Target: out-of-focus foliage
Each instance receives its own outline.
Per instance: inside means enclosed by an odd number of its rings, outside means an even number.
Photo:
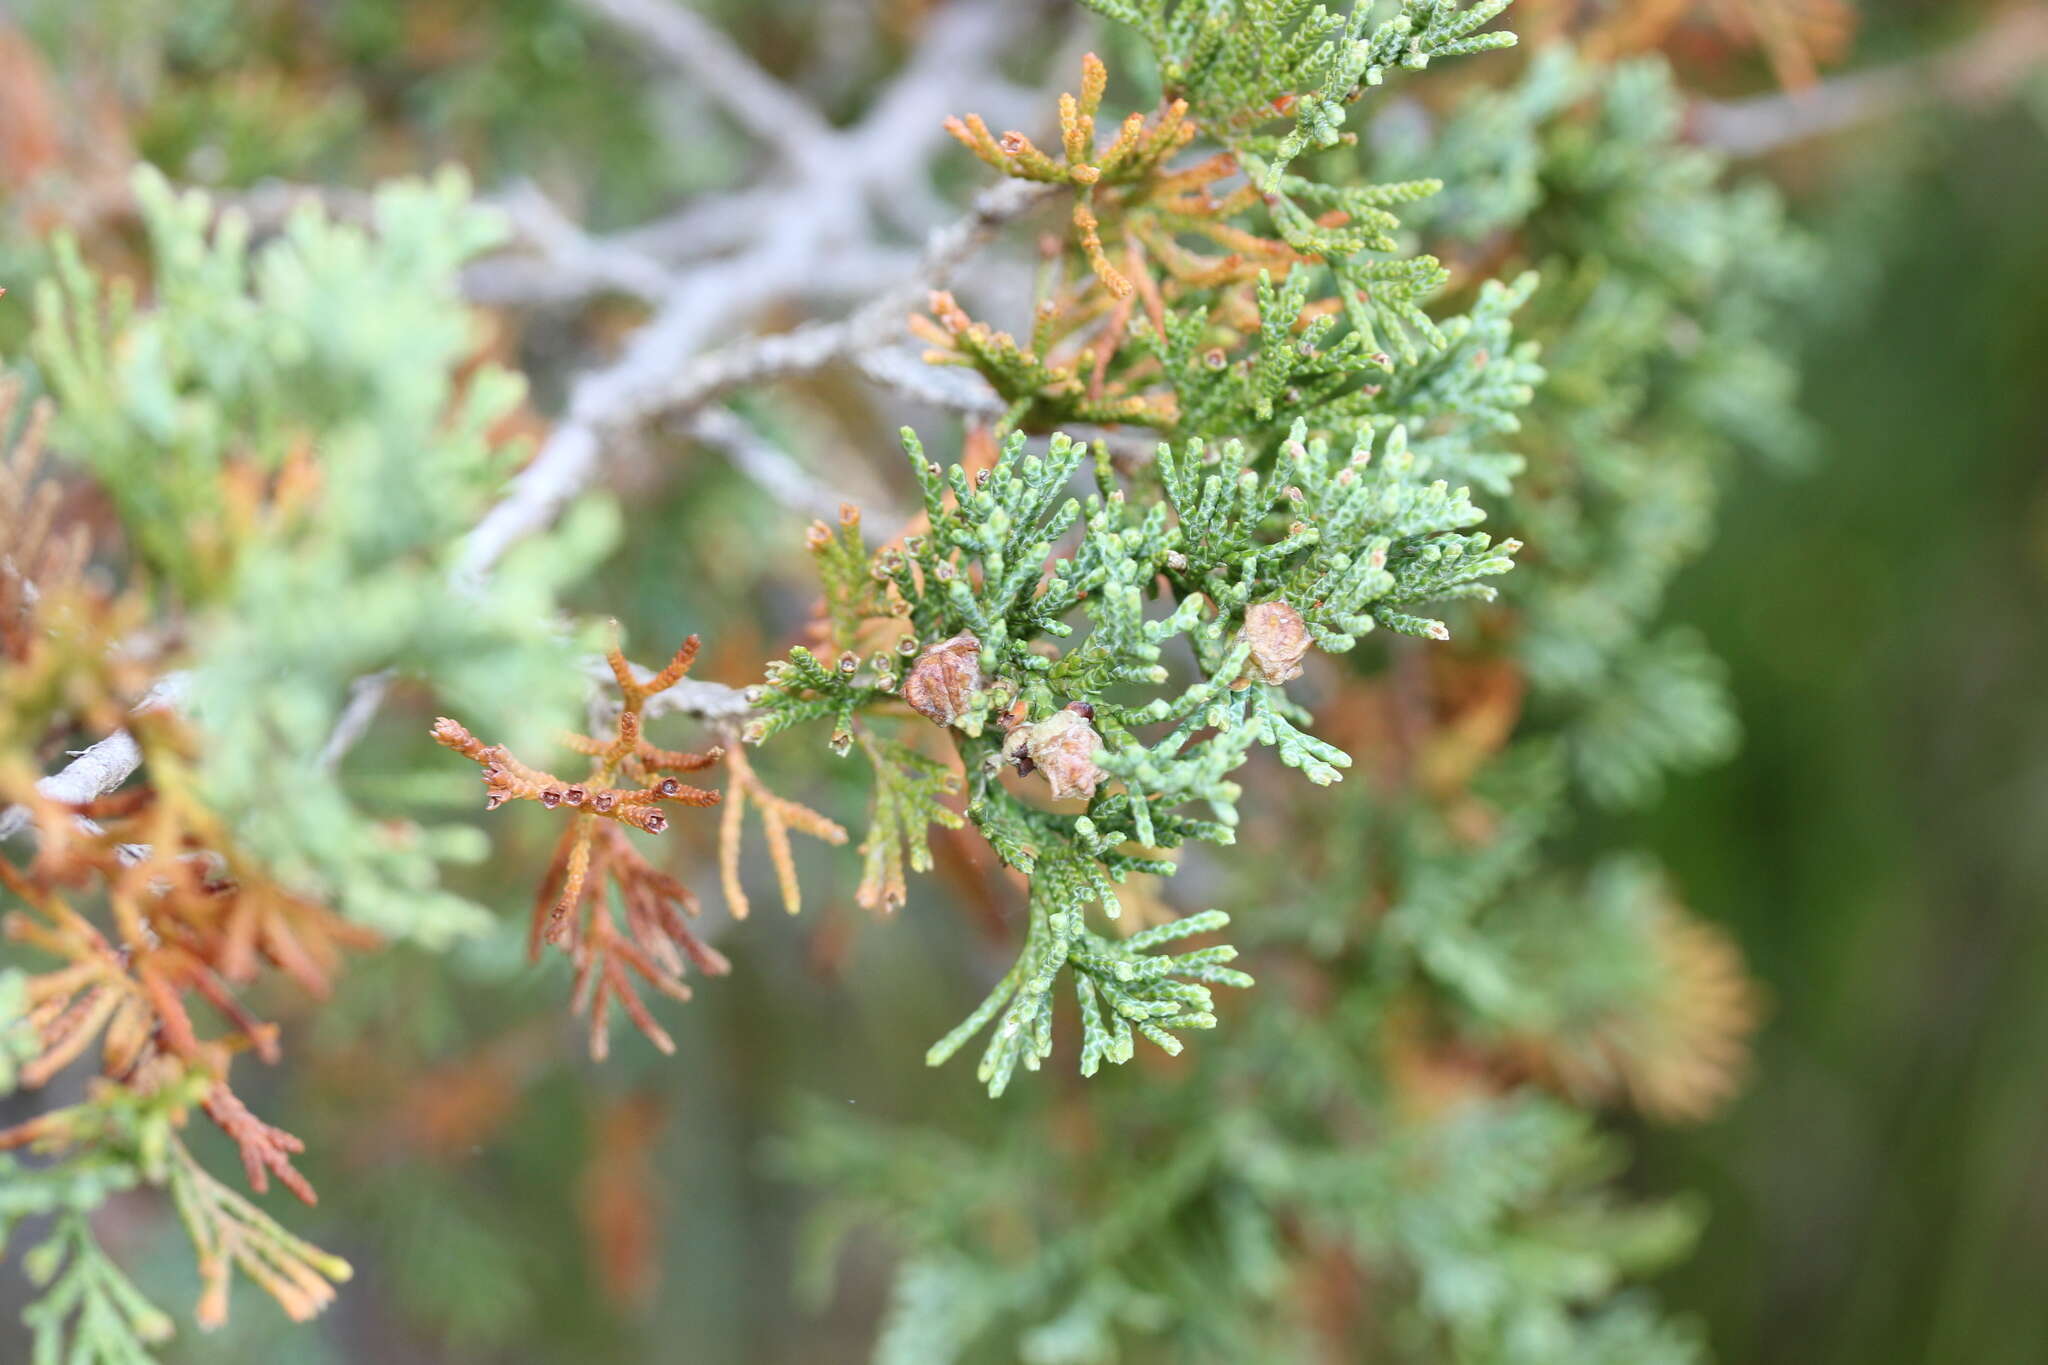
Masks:
[[[204,1284],[196,1316],[209,1326],[225,1320],[230,1273],[248,1274],[298,1320],[323,1308],[349,1267],[299,1239],[211,1176],[177,1133],[195,1107],[231,1137],[259,1194],[272,1174],[310,1204],[313,1187],[291,1162],[304,1144],[256,1117],[227,1084],[236,1051],[278,1059],[277,1030],[240,1002],[238,988],[280,974],[313,998],[328,994],[343,951],[402,936],[437,945],[489,929],[484,909],[438,887],[438,863],[483,852],[472,830],[421,828],[388,801],[364,800],[328,752],[364,679],[468,702],[524,732],[567,710],[568,643],[553,620],[554,588],[591,562],[606,527],[591,518],[512,557],[488,584],[453,581],[453,549],[503,480],[516,378],[475,361],[476,331],[452,291],[458,264],[491,240],[491,220],[470,207],[460,177],[381,190],[367,231],[301,211],[278,237],[252,249],[246,221],[143,170],[135,186],[153,248],[146,306],[126,278],[103,286],[62,237],[39,303],[38,370],[60,405],[31,409],[1,483],[6,679],[0,833],[33,846],[0,856],[9,936],[36,973],[6,975],[7,1088],[42,1089],[97,1045],[103,1074],[84,1095],[0,1133],[0,1149],[25,1148],[44,1164],[8,1168],[21,1211],[60,1219],[29,1265],[45,1294],[29,1312],[41,1358],[133,1360],[168,1328],[99,1251],[86,1218],[109,1191],[142,1182],[168,1191],[191,1237]],[[39,783],[39,756],[81,730],[125,723],[134,734],[106,738],[95,752],[129,748],[144,777],[110,794],[61,795]],[[105,489],[124,539],[95,553],[86,526],[57,527],[66,492],[38,463],[45,440]],[[0,431],[13,424],[20,382],[9,380]]]
[[[474,323],[453,295],[455,268],[496,238],[492,217],[470,207],[460,178],[382,190],[369,232],[299,211],[276,239],[251,248],[245,221],[144,171],[136,188],[153,251],[152,305],[138,311],[125,282],[103,291],[61,242],[58,279],[40,298],[37,357],[63,412],[55,437],[108,489],[132,537],[137,562],[168,601],[196,614],[187,709],[208,735],[198,776],[204,797],[280,878],[385,933],[443,942],[483,926],[483,909],[435,888],[435,862],[482,855],[470,830],[393,830],[357,808],[323,752],[357,679],[386,670],[530,736],[566,714],[578,691],[551,617],[555,591],[588,568],[608,534],[603,516],[585,516],[560,536],[515,555],[482,590],[452,578],[454,546],[481,515],[516,457],[513,410],[522,393],[518,378],[489,363],[462,369],[479,344]]]

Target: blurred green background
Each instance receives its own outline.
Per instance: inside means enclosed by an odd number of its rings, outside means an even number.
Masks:
[[[1729,666],[1747,737],[1741,754],[1618,831],[1659,851],[1697,912],[1734,930],[1772,1001],[1750,1090],[1729,1114],[1700,1129],[1641,1128],[1633,1185],[1704,1191],[1713,1212],[1701,1250],[1660,1288],[1705,1321],[1725,1362],[2020,1362],[2048,1356],[2048,856],[2048,90],[2038,77],[2016,97],[1979,107],[1920,102],[1764,161],[1828,251],[1801,342],[1819,454],[1803,473],[1746,466],[1728,493],[1716,547],[1684,578],[1669,615],[1697,623]],[[836,1296],[802,1297],[801,1193],[772,1170],[793,1094],[925,1117],[984,1103],[970,1086],[931,1086],[914,1046],[952,1021],[954,962],[981,949],[973,912],[869,927],[844,903],[797,922],[760,912],[733,950],[736,974],[689,1005],[673,1060],[631,1043],[602,1071],[562,1057],[545,1022],[521,1032],[533,987],[481,970],[473,990],[435,990],[444,963],[398,952],[367,966],[322,1020],[321,1068],[288,1097],[311,1131],[359,1135],[310,1154],[307,1170],[331,1197],[311,1235],[381,1271],[358,1280],[318,1332],[293,1329],[250,1301],[220,1337],[183,1333],[176,1359],[195,1361],[859,1360],[879,1309],[883,1247],[857,1239]],[[637,97],[634,57],[559,0],[238,5],[230,0],[42,0],[17,6],[52,70],[96,68],[143,117],[134,146],[178,174],[243,185],[273,174],[350,183],[456,156],[488,187],[511,172],[580,188],[576,213],[605,228],[738,173],[718,144],[665,155],[663,100]],[[736,676],[763,653],[743,625],[801,620],[797,530],[720,463],[699,461],[633,510],[651,522],[683,502],[721,544],[635,536],[610,579],[639,595],[581,604],[625,616],[643,640],[704,627]],[[917,6],[782,2],[710,7],[778,71],[821,70],[854,109],[891,60],[890,23]],[[1984,25],[1989,6],[1934,0],[1864,4],[1846,71],[1941,50]],[[138,1216],[131,1241],[170,1303],[189,1300],[191,1272],[176,1237]],[[0,252],[10,279],[38,270],[37,204],[13,203]],[[613,1266],[571,1248],[605,1219],[653,1241]],[[734,569],[765,543],[792,547],[781,589]],[[511,821],[502,863],[533,866],[547,830]],[[0,1362],[21,1359],[10,1276],[0,1280]],[[479,1077],[521,1096],[510,1119],[459,1085]],[[1771,89],[1754,60],[1714,72],[1734,93]],[[1064,10],[1044,6],[1048,51],[1071,31]],[[659,1205],[633,1207],[635,1181],[653,1173]],[[498,1034],[482,1053],[453,1054],[459,1040]],[[367,1219],[380,1229],[374,1251],[350,1239]]]
[[[1643,1180],[1707,1189],[1715,1209],[1703,1249],[1668,1287],[1710,1318],[1723,1358],[1733,1361],[2027,1361],[2048,1355],[2048,1083],[2048,578],[2048,142],[2039,98],[2030,107],[1916,117],[1845,145],[1805,151],[1786,176],[1842,276],[1805,336],[1806,405],[1823,437],[1818,466],[1803,478],[1748,471],[1724,505],[1718,544],[1680,587],[1672,611],[1698,622],[1730,665],[1747,738],[1736,762],[1676,786],[1646,828],[1702,913],[1733,928],[1773,998],[1750,1091],[1729,1116],[1700,1132],[1646,1134]],[[1866,43],[1885,39],[1938,6],[1886,6],[1866,15]]]

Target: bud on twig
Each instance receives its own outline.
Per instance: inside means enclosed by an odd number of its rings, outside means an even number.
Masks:
[[[972,633],[962,633],[925,649],[908,672],[902,688],[903,699],[914,709],[940,726],[952,726],[967,709],[971,695],[979,688],[981,677],[979,662],[980,642]]]
[[[1299,613],[1285,602],[1277,600],[1255,604],[1247,609],[1243,637],[1251,647],[1242,682],[1255,675],[1268,684],[1278,685],[1300,676],[1303,671],[1302,663],[1312,643],[1312,639]]]
[[[1020,772],[1043,771],[1054,799],[1092,798],[1105,775],[1093,760],[1103,742],[1091,723],[1092,709],[1083,703],[1076,703],[1036,723],[1014,727],[1004,741],[1004,755],[1019,764]]]

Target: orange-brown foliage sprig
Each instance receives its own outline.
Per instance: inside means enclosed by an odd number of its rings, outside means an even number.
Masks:
[[[233,1055],[247,1049],[268,1063],[279,1060],[277,1028],[253,1015],[233,990],[276,970],[313,998],[327,997],[344,952],[374,945],[375,936],[240,863],[226,829],[190,793],[190,736],[174,717],[158,710],[131,721],[150,779],[83,805],[31,800],[38,851],[25,866],[0,856],[0,884],[24,905],[2,921],[6,938],[57,960],[61,964],[28,977],[26,1018],[34,1052],[18,1071],[23,1086],[40,1087],[98,1043],[102,1075],[111,1083],[150,1095],[181,1074],[210,1076],[200,1107],[238,1146],[251,1187],[262,1193],[272,1175],[307,1203],[315,1202],[314,1190],[290,1160],[304,1148],[297,1138],[260,1120],[228,1086]],[[0,1149],[38,1143],[45,1135],[39,1119],[0,1134]],[[104,903],[106,928],[80,907],[82,893]],[[22,794],[0,783],[0,803]],[[201,1021],[209,1017],[227,1027],[211,1032]]]
[[[947,119],[945,128],[986,163],[1007,175],[1032,181],[1070,185],[1077,191],[1072,213],[1075,246],[1111,297],[1124,300],[1145,286],[1115,261],[1111,244],[1120,239],[1141,244],[1154,255],[1175,258],[1177,271],[1217,274],[1218,278],[1254,278],[1260,267],[1284,269],[1299,258],[1281,242],[1249,233],[1229,220],[1262,202],[1249,180],[1219,192],[1218,184],[1240,174],[1238,162],[1224,151],[1192,165],[1172,170],[1166,163],[1199,134],[1183,100],[1171,100],[1152,116],[1133,111],[1106,148],[1097,144],[1095,117],[1108,79],[1105,66],[1092,52],[1083,57],[1081,91],[1060,96],[1061,158],[1055,159],[1018,130],[995,137],[977,114]],[[1209,238],[1230,255],[1204,259],[1176,241],[1184,233]]]
[[[728,961],[691,931],[683,915],[699,913],[697,898],[683,883],[652,865],[627,838],[623,826],[658,835],[669,827],[662,803],[707,807],[720,801],[720,793],[687,785],[672,774],[704,769],[722,757],[722,748],[695,753],[659,749],[642,736],[643,712],[649,699],[674,687],[686,675],[698,652],[699,638],[692,635],[660,672],[642,684],[616,644],[606,655],[623,700],[611,736],[565,735],[565,746],[591,757],[591,772],[580,782],[568,781],[519,761],[501,745],[486,745],[452,718],[439,718],[431,731],[438,742],[482,765],[489,810],[515,798],[570,812],[570,822],[557,844],[535,902],[528,951],[537,960],[544,942],[560,946],[575,966],[574,1005],[589,1018],[590,1053],[601,1060],[608,1052],[610,1006],[615,999],[637,1028],[665,1053],[674,1051],[673,1039],[657,1023],[631,980],[634,973],[660,993],[685,1001],[691,993],[682,978],[686,961],[715,976],[729,971]],[[617,887],[625,913],[622,927],[607,907],[606,878]]]
[[[929,344],[928,362],[974,367],[1014,406],[1010,425],[1036,431],[1073,421],[1141,425],[1171,433],[1178,419],[1176,395],[1160,386],[1160,367],[1147,351],[1126,348],[1141,315],[1155,338],[1166,336],[1168,310],[1190,301],[1207,311],[1220,353],[1232,352],[1260,324],[1254,289],[1261,274],[1279,282],[1294,268],[1319,259],[1245,226],[1242,219],[1264,202],[1232,154],[1224,150],[1180,168],[1167,163],[1200,132],[1181,100],[1170,101],[1155,116],[1131,113],[1108,148],[1097,147],[1094,119],[1108,76],[1098,57],[1085,56],[1080,93],[1060,97],[1061,158],[1052,156],[1019,131],[995,137],[977,115],[948,119],[946,128],[981,159],[1006,175],[1076,188],[1071,245],[1076,262],[1038,300],[1028,340],[971,319],[948,292],[931,296],[928,317],[912,317],[911,329]],[[1348,216],[1335,210],[1317,221],[1324,227],[1342,227]],[[1320,302],[1317,312],[1340,306],[1333,299]]]

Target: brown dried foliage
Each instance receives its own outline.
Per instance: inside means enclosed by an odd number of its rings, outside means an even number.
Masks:
[[[928,317],[912,317],[911,329],[928,344],[927,361],[975,368],[1012,404],[1011,425],[1035,432],[1073,421],[1142,425],[1170,433],[1178,418],[1174,395],[1162,386],[1157,360],[1128,344],[1139,320],[1163,338],[1167,309],[1200,291],[1221,348],[1231,351],[1258,323],[1254,286],[1262,272],[1279,281],[1295,266],[1315,259],[1233,221],[1263,202],[1247,179],[1225,189],[1221,183],[1241,176],[1236,158],[1224,151],[1176,169],[1166,163],[1199,133],[1181,101],[1170,102],[1150,118],[1133,112],[1107,147],[1097,147],[1094,119],[1107,75],[1091,53],[1084,59],[1081,94],[1061,97],[1062,157],[1055,159],[1018,131],[995,138],[977,116],[948,120],[947,128],[980,158],[1006,175],[1075,187],[1071,234],[1064,245],[1051,241],[1046,252],[1051,264],[1027,340],[970,319],[948,293],[933,294]],[[1325,226],[1342,224],[1344,214],[1325,215]]]
[[[745,757],[744,746],[734,746],[727,755],[729,778],[719,835],[721,879],[729,910],[736,920],[747,917],[751,907],[739,873],[744,817],[749,801],[760,811],[763,828],[783,905],[790,915],[801,911],[801,892],[789,835],[792,829],[835,846],[846,843],[848,830],[818,811],[768,790]]]
[[[1061,158],[1045,154],[1024,132],[1010,131],[996,138],[977,114],[946,119],[945,128],[986,163],[1010,177],[1074,187],[1077,192],[1072,211],[1075,243],[1102,284],[1115,297],[1129,297],[1135,285],[1118,271],[1104,251],[1094,208],[1098,194],[1107,198],[1113,186],[1155,186],[1163,163],[1197,134],[1188,118],[1186,101],[1170,100],[1152,118],[1137,112],[1128,115],[1107,148],[1098,146],[1095,119],[1107,82],[1107,70],[1093,52],[1083,57],[1081,91],[1060,96]]]
[[[666,1117],[659,1099],[644,1091],[611,1103],[600,1113],[592,1139],[592,1150],[579,1182],[578,1208],[598,1285],[613,1304],[624,1309],[646,1305],[657,1288],[660,1268],[661,1177],[654,1160]]]
[[[1582,1102],[1627,1100],[1648,1116],[1670,1122],[1700,1122],[1714,1115],[1740,1090],[1749,1062],[1749,1040],[1763,1012],[1758,990],[1749,977],[1739,948],[1725,932],[1668,900],[1651,909],[1645,948],[1653,967],[1644,996],[1625,1009],[1580,1021],[1546,1036],[1517,1039],[1510,1052],[1533,1075]]]
[[[62,964],[29,977],[27,1020],[38,1050],[19,1072],[24,1086],[39,1087],[98,1044],[102,1074],[114,1083],[151,1093],[177,1071],[199,1071],[214,1078],[201,1107],[239,1147],[251,1187],[263,1192],[272,1174],[308,1204],[315,1193],[290,1159],[304,1148],[297,1138],[259,1120],[228,1087],[232,1055],[249,1049],[267,1063],[279,1060],[276,1026],[257,1019],[233,989],[279,972],[315,999],[326,997],[345,951],[371,946],[375,937],[240,863],[217,820],[189,800],[188,738],[175,720],[158,711],[131,722],[153,779],[81,807],[45,801],[33,806],[38,852],[25,867],[0,855],[0,883],[26,907],[5,916],[5,936]],[[33,1123],[0,1134],[0,1147],[22,1146],[41,1137]],[[103,903],[106,928],[78,907],[81,893]],[[201,1026],[205,1016],[226,1026],[217,1032]]]
[[[685,917],[699,912],[696,897],[685,885],[647,860],[626,836],[626,827],[657,835],[669,827],[663,804],[710,806],[720,801],[719,793],[687,785],[672,774],[702,770],[721,758],[722,748],[694,754],[657,748],[641,735],[646,702],[681,682],[698,653],[699,641],[693,634],[660,672],[643,684],[616,645],[606,654],[623,701],[611,736],[565,735],[564,745],[591,758],[590,772],[582,781],[568,781],[519,761],[500,745],[486,745],[452,718],[439,718],[431,731],[436,741],[482,765],[489,810],[511,800],[529,800],[570,815],[535,899],[528,950],[536,961],[545,942],[561,947],[575,967],[574,1008],[588,1017],[590,1054],[599,1060],[608,1054],[610,1008],[615,1001],[639,1030],[664,1053],[674,1051],[673,1039],[656,1023],[633,978],[678,1001],[691,996],[683,975],[687,962],[714,976],[729,971],[728,961],[694,933]],[[608,884],[618,893],[623,919],[611,912]]]

